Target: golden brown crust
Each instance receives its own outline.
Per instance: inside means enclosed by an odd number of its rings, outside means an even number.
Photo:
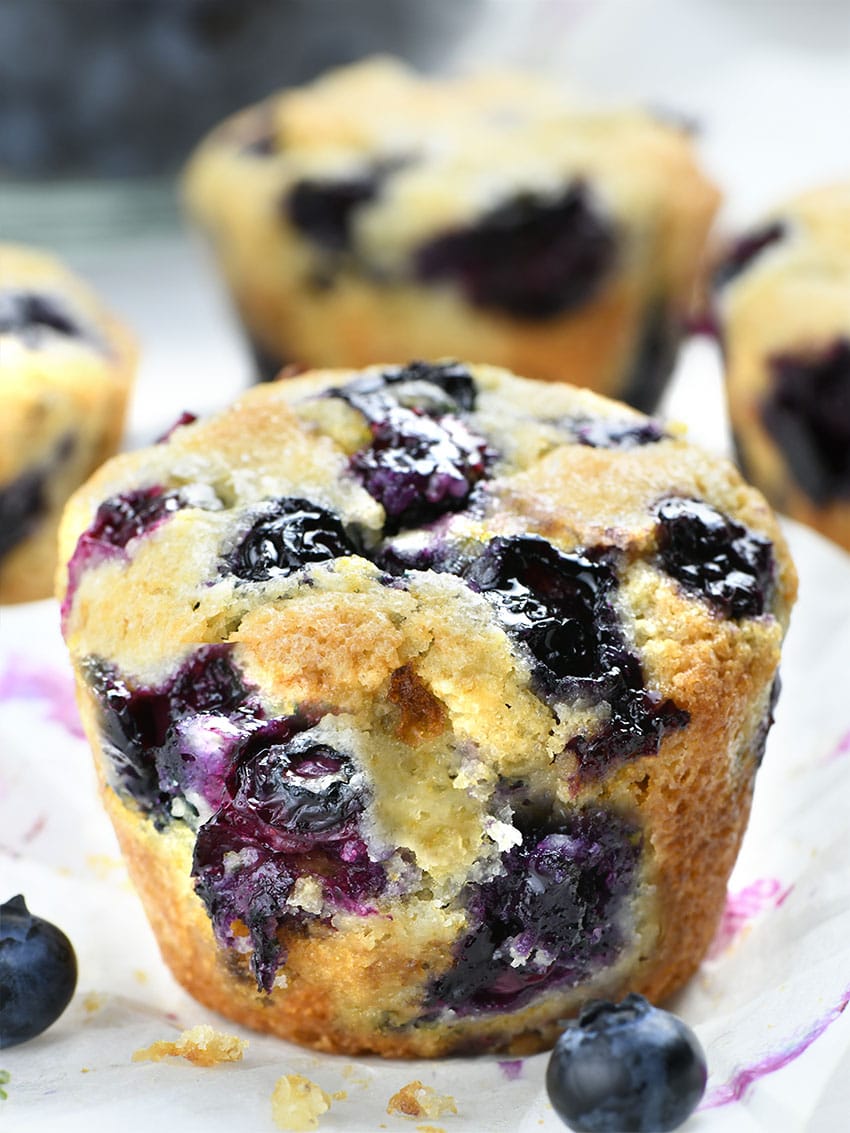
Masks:
[[[674,348],[699,269],[702,248],[720,194],[697,166],[691,140],[681,131],[638,111],[609,112],[587,108],[559,87],[527,75],[490,73],[436,81],[418,77],[399,64],[378,58],[337,70],[301,89],[285,91],[219,126],[201,145],[187,168],[185,187],[189,211],[209,235],[245,325],[258,347],[270,357],[313,367],[368,364],[413,357],[452,356],[495,363],[540,380],[573,382],[612,396],[626,396],[646,332],[669,339],[668,353]],[[587,187],[613,225],[618,245],[616,265],[600,290],[574,309],[538,319],[470,305],[455,286],[422,285],[412,267],[417,249],[430,239],[473,223],[497,204],[529,192],[547,195],[575,182]],[[286,195],[298,181],[370,176],[374,168],[390,170],[388,184],[359,210],[351,232],[357,255],[336,259],[304,238],[287,218]],[[245,147],[259,129],[268,143],[261,157]]]
[[[850,185],[844,183],[815,188],[779,206],[758,225],[759,230],[775,224],[783,225],[783,236],[766,247],[750,265],[721,289],[717,302],[723,344],[730,420],[745,474],[778,510],[808,525],[850,550],[850,503],[845,494],[833,499],[812,499],[793,471],[797,463],[764,423],[763,410],[774,384],[773,363],[775,358],[815,358],[829,353],[839,340],[850,340]],[[850,436],[850,419],[843,426]]]
[[[501,454],[488,486],[486,506],[441,519],[441,537],[480,546],[497,536],[532,533],[564,552],[605,550],[617,560],[616,613],[650,694],[687,714],[687,727],[666,731],[657,752],[610,764],[599,777],[582,777],[570,740],[600,726],[605,707],[548,700],[483,595],[451,572],[411,570],[395,582],[359,553],[261,583],[236,583],[221,562],[267,499],[288,495],[316,500],[359,528],[368,547],[379,540],[383,511],[344,469],[363,432],[344,405],[321,394],[354,375],[330,371],[251,391],[227,414],[177,431],[167,444],[110,462],[70,503],[62,528],[63,554],[67,559],[104,496],[142,486],[188,486],[198,499],[116,557],[89,567],[71,597],[66,636],[78,676],[83,720],[97,760],[106,805],[163,954],[178,980],[201,1002],[240,1022],[325,1051],[415,1058],[490,1049],[525,1054],[551,1044],[562,1020],[589,998],[638,991],[660,1000],[676,991],[697,969],[722,911],[726,882],[744,833],[783,635],[796,592],[795,572],[774,516],[730,465],[693,448],[674,434],[638,447],[596,448],[574,441],[569,421],[646,423],[627,409],[566,386],[550,389],[489,367],[471,367],[479,404],[467,419]],[[117,783],[100,728],[97,695],[84,676],[84,659],[95,656],[114,664],[130,686],[161,687],[201,645],[224,645],[269,719],[302,711],[321,719],[321,741],[354,753],[368,788],[368,825],[361,834],[392,874],[390,895],[376,898],[374,911],[355,913],[327,905],[315,877],[286,899],[308,915],[285,919],[278,932],[287,956],[270,995],[258,990],[249,966],[251,943],[237,924],[246,951],[220,945],[191,877],[194,832],[179,808],[156,825]],[[593,807],[634,824],[640,862],[625,918],[629,926],[618,956],[575,987],[556,986],[512,1012],[422,1010],[430,987],[450,970],[470,918],[464,887],[498,876],[503,855],[523,839],[509,808],[496,802],[498,784],[517,784],[560,816]],[[657,506],[668,495],[701,500],[772,542],[775,574],[764,614],[732,619],[680,585],[659,565]],[[200,489],[212,485],[217,505]]]
[[[36,470],[45,470],[43,509],[26,537],[4,555],[0,564],[0,603],[13,603],[47,598],[52,594],[56,559],[56,539],[61,512],[70,494],[118,449],[136,361],[136,346],[128,331],[77,278],[49,255],[16,245],[0,244],[0,290],[58,297],[66,301],[76,316],[100,342],[54,336],[50,342],[32,347],[26,338],[13,333],[0,334],[0,401],[4,407],[0,427],[0,490]]]

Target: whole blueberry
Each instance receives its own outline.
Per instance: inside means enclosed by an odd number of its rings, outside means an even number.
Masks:
[[[597,1000],[587,1005],[576,1021],[570,1022],[556,1043],[549,1060],[546,1079],[547,1092],[554,1109],[569,1128],[580,1133],[661,1133],[678,1128],[694,1110],[704,1091],[707,1073],[704,1053],[692,1030],[675,1016],[650,1004],[642,995],[630,994],[619,1004]]]
[[[63,932],[51,923],[31,915],[22,896],[18,894],[0,907],[0,1048],[14,1046],[39,1035],[58,1019],[69,1003],[75,989],[77,978],[77,963],[72,945]]]

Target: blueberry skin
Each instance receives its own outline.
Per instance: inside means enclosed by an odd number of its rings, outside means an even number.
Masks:
[[[59,1018],[72,998],[77,983],[77,964],[73,947],[64,933],[54,925],[29,913],[23,896],[19,894],[0,906],[0,1048],[10,1047],[27,1041],[40,1034]]]
[[[596,1000],[585,1007],[577,1020],[569,1023],[551,1053],[546,1076],[547,1093],[555,1110],[568,1127],[578,1133],[661,1133],[678,1128],[690,1115],[703,1095],[707,1074],[704,1052],[692,1030],[674,1015],[652,1006],[642,995],[630,994],[619,1004]]]

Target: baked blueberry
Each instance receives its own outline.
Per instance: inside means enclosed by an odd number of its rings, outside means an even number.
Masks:
[[[208,909],[216,934],[225,946],[234,944],[234,923],[241,922],[248,930],[252,948],[251,967],[260,989],[271,992],[278,966],[286,956],[277,934],[282,926],[318,912],[287,903],[298,878],[310,878],[320,888],[321,900],[350,911],[369,912],[368,898],[379,892],[385,882],[382,867],[370,861],[356,823],[368,800],[363,777],[350,757],[305,733],[309,720],[287,719],[272,721],[247,738],[237,752],[220,810],[198,830],[192,870],[198,893]]]
[[[765,249],[779,242],[786,236],[787,228],[786,223],[775,221],[759,227],[741,237],[733,243],[714,275],[714,283],[716,287],[723,287],[747,269]]]
[[[771,542],[721,513],[703,501],[673,497],[662,502],[658,509],[658,536],[659,558],[662,568],[689,590],[703,596],[720,614],[731,618],[754,617],[764,613],[772,587],[774,566]]]
[[[341,251],[349,248],[353,215],[358,206],[373,199],[379,191],[379,180],[371,175],[365,175],[336,180],[324,180],[305,179],[296,183],[288,193],[283,203],[285,213],[292,224],[310,240],[331,251]]]
[[[589,418],[580,418],[565,423],[579,443],[590,447],[618,449],[629,449],[659,442],[669,437],[659,422],[651,418],[637,421],[620,420],[597,417]]]
[[[779,355],[770,360],[770,385],[761,407],[765,428],[784,454],[794,478],[811,500],[820,505],[828,505],[831,501],[850,498],[850,338],[839,338],[826,349],[815,354]]]
[[[71,339],[84,334],[80,320],[69,311],[67,305],[57,296],[35,293],[0,291],[0,334],[18,334],[33,348],[43,344],[45,330]]]
[[[452,281],[457,283],[470,301],[477,306],[497,309],[517,317],[545,320],[593,300],[611,273],[616,259],[617,237],[610,224],[600,214],[583,182],[576,182],[554,198],[524,192],[487,213],[472,225],[437,236],[421,247],[416,255],[416,273],[426,282]]]
[[[652,1006],[642,995],[630,994],[619,1004],[594,1000],[583,1009],[577,1020],[568,1024],[554,1047],[548,1063],[546,1079],[547,1092],[554,1109],[569,1128],[580,1133],[665,1133],[678,1128],[690,1115],[704,1093],[707,1074],[705,1056],[693,1031],[676,1016]]]
[[[429,998],[434,1006],[448,1006],[459,1013],[517,1009],[546,988],[575,986],[612,961],[630,928],[626,909],[642,848],[639,830],[627,819],[611,810],[588,807],[559,820],[538,821],[524,830],[523,843],[502,855],[499,875],[487,883],[470,886],[463,896],[471,928],[459,941],[454,965],[434,982]]]
[[[300,498],[285,497],[270,502],[225,560],[226,569],[241,580],[255,582],[289,574],[307,565],[357,553],[355,546],[337,515],[316,504]]]
[[[40,1035],[59,1018],[72,998],[77,983],[77,965],[75,953],[67,936],[56,926],[30,913],[23,896],[19,895],[0,905],[0,1048],[14,1046]]]

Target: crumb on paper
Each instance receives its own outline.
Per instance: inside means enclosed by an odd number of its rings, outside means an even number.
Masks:
[[[445,1128],[429,1125],[418,1125],[416,1128],[417,1133],[445,1133]]]
[[[315,1083],[300,1074],[287,1074],[278,1079],[271,1097],[272,1113],[275,1122],[280,1129],[297,1133],[318,1128],[318,1117],[330,1109],[331,1097]]]
[[[117,872],[125,869],[122,859],[106,854],[100,853],[95,853],[86,855],[86,865],[96,876],[100,880],[106,880],[111,876]]]
[[[93,991],[87,993],[83,1000],[83,1006],[86,1013],[90,1015],[100,1010],[106,1002],[107,996],[102,993]]]
[[[338,1090],[331,1095],[332,1099],[337,1101],[346,1100],[348,1096],[347,1090]]]
[[[149,977],[147,972],[143,969],[134,969],[133,975],[137,983],[141,985],[147,984]]]
[[[178,1039],[174,1041],[163,1040],[155,1042],[149,1047],[135,1051],[132,1056],[132,1061],[161,1061],[169,1056],[181,1057],[199,1066],[214,1066],[224,1062],[233,1062],[241,1060],[249,1042],[236,1036],[216,1031],[212,1026],[202,1024],[182,1032]]]
[[[387,1114],[399,1113],[405,1116],[433,1118],[458,1113],[454,1097],[438,1094],[432,1087],[424,1085],[420,1080],[414,1080],[404,1086],[390,1098],[387,1107]]]

